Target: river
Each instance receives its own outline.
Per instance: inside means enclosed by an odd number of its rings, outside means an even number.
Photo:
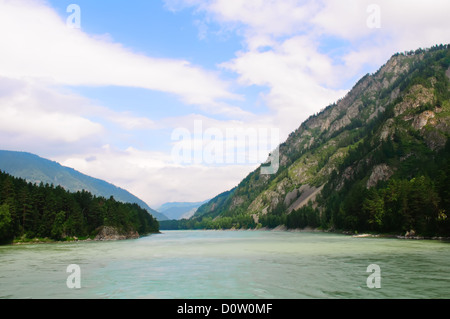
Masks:
[[[240,231],[165,231],[159,234],[133,240],[102,242],[82,242],[4,246],[0,246],[0,298],[22,299],[27,298],[52,299],[136,299],[141,298],[180,299],[299,299],[336,298],[343,299],[390,298],[450,298],[450,243],[434,240],[408,240],[384,238],[359,238],[338,234],[314,232]],[[76,266],[68,269],[69,264]]]

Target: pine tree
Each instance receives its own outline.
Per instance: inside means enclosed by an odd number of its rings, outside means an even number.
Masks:
[[[0,243],[5,242],[12,240],[13,235],[12,218],[9,210],[9,206],[10,205],[4,204],[0,206]]]

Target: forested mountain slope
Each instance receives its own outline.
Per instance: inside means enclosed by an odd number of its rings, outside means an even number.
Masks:
[[[260,175],[260,167],[250,174],[235,188],[218,196],[199,208],[194,217],[179,223],[177,228],[244,228],[285,226],[289,228],[320,227],[327,229],[397,233],[413,232],[424,235],[450,235],[450,146],[448,140],[450,133],[450,46],[440,45],[431,48],[396,54],[375,73],[364,76],[344,98],[309,118],[280,145],[280,168],[275,175]]]

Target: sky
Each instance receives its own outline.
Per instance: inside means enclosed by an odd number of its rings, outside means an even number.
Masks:
[[[153,0],[149,1],[97,0],[0,0],[0,149],[30,152],[126,189],[155,208],[166,202],[194,202],[206,200],[232,188],[267,159],[269,154],[310,116],[343,97],[363,75],[375,72],[395,53],[450,43],[450,0],[377,0]]]

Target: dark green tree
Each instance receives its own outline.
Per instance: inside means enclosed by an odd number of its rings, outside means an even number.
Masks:
[[[12,240],[13,235],[12,218],[9,209],[9,205],[5,204],[1,205],[0,206],[0,243],[6,242]]]

